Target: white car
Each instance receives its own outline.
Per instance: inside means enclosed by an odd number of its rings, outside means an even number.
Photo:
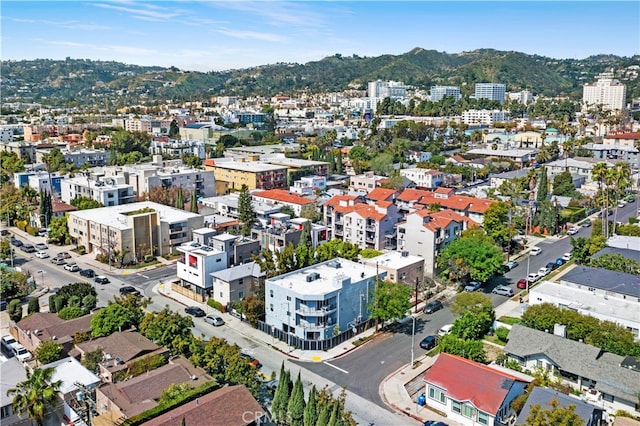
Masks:
[[[570,258],[572,257],[570,252],[567,252],[566,254],[565,252],[561,258],[563,260],[566,262],[567,262],[572,259]]]
[[[49,255],[49,254],[43,251],[42,251],[35,253],[35,255],[38,258],[43,259],[51,257]]]
[[[578,226],[572,226],[567,230],[567,234],[570,235],[574,235],[578,233],[580,229]]]
[[[535,256],[539,255],[542,251],[542,249],[538,247],[534,247],[530,249],[530,254]]]
[[[22,344],[18,343],[14,343],[12,347],[13,352],[18,360],[22,362],[26,362],[31,360],[32,359],[32,355]]]
[[[539,273],[532,272],[534,273],[529,273],[526,279],[527,279],[527,281],[531,283],[535,283],[540,277],[538,274]]]
[[[453,324],[447,324],[443,326],[442,326],[438,332],[438,336],[444,336],[450,333],[453,327]]]
[[[626,201],[622,200],[620,201],[619,201],[617,205],[619,208],[623,208],[626,204]]]
[[[541,267],[538,271],[538,273],[539,277],[543,277],[549,274],[551,271],[549,268],[545,267]]]

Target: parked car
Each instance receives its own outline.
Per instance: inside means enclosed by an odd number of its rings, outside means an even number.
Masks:
[[[50,257],[48,253],[43,251],[39,251],[41,252],[36,252],[35,255],[38,258],[43,259],[48,258]]]
[[[569,252],[563,254],[562,258],[565,262],[569,262],[567,261],[571,260],[571,253]]]
[[[62,252],[58,254],[58,257],[63,257],[61,258],[67,259],[71,258],[71,255],[67,252]]]
[[[26,362],[32,359],[32,355],[22,344],[18,343],[14,343],[12,346],[13,353],[19,361],[24,362]]]
[[[514,294],[513,290],[509,287],[505,286],[496,286],[492,291],[493,294],[496,294],[509,297],[512,297]]]
[[[221,326],[225,324],[224,320],[220,317],[216,315],[211,314],[204,316],[204,321],[214,326]]]
[[[570,235],[574,235],[578,233],[580,228],[576,226],[572,226],[567,230],[567,234]]]
[[[38,236],[40,236],[42,237],[47,235],[48,234],[48,230],[44,228],[42,228],[38,230]]]
[[[563,265],[567,262],[562,258],[557,258],[555,262],[558,267]]]
[[[189,306],[184,309],[186,314],[192,315],[196,317],[204,317],[206,314],[202,308],[195,306]]]
[[[607,215],[610,216],[613,214],[613,211],[610,209],[607,210]],[[602,218],[603,217],[603,213],[601,210],[598,214],[598,218]]]
[[[423,310],[424,314],[432,314],[439,310],[443,309],[443,305],[441,301],[436,300],[430,302],[426,304]]]
[[[0,340],[2,349],[5,353],[6,354],[11,357],[13,356],[13,349],[12,351],[13,344],[17,343],[14,337],[10,335],[4,335]]]
[[[473,292],[478,290],[482,287],[482,283],[478,281],[472,281],[468,284],[470,285],[465,286],[464,290],[468,292]]]
[[[559,265],[555,262],[548,262],[545,267],[552,271],[558,268],[561,265]]]
[[[258,369],[259,369],[263,366],[262,365],[257,358],[245,353],[240,353],[241,358],[242,358],[248,361],[248,363]]]
[[[81,268],[75,263],[69,263],[64,266],[65,271],[66,270],[72,272],[77,272],[81,270]]]
[[[34,245],[37,250],[47,250],[48,248],[48,246],[46,244],[42,243],[38,243]]]
[[[504,269],[507,271],[509,271],[513,269],[519,265],[520,264],[516,261],[509,261],[504,265]]]
[[[541,278],[538,273],[533,272],[528,274],[527,278],[526,278],[529,283],[534,283],[538,281]]]
[[[432,420],[428,420],[423,423],[423,426],[449,426],[445,423],[440,421]]]
[[[11,241],[11,245],[16,246],[14,247],[19,247],[23,246],[23,242],[15,238],[12,238]]]
[[[543,277],[549,274],[551,271],[549,268],[545,267],[541,267],[538,271],[538,275],[541,277]]]
[[[99,275],[101,276],[96,276],[94,279],[95,282],[101,284],[107,284],[111,281],[105,276]]]
[[[66,264],[66,262],[64,258],[59,257],[55,257],[51,259],[51,263],[52,263],[59,266],[62,265]]]
[[[6,229],[0,229],[0,236],[5,236],[9,235],[9,231]]]
[[[527,280],[524,278],[521,279],[517,281],[516,287],[519,289],[527,289]]]
[[[622,207],[626,206],[626,201],[622,200],[620,200],[617,205],[620,208],[624,208]]]
[[[440,328],[437,334],[441,337],[450,333],[453,327],[453,324],[446,324]]]
[[[80,271],[80,275],[86,277],[91,278],[95,276],[95,272],[91,269],[84,269]]]
[[[424,338],[420,343],[420,348],[427,350],[433,349],[433,348],[437,346],[438,337],[434,335],[429,335]]]
[[[587,228],[585,227],[590,227],[592,224],[591,220],[587,219],[588,220],[583,221],[581,225],[581,226]]]
[[[26,253],[31,253],[36,252],[36,249],[34,245],[30,244],[24,244],[21,246],[21,250]]]
[[[135,288],[132,286],[124,286],[119,289],[120,294],[125,295],[130,295],[139,296],[141,295],[140,291]]]
[[[530,254],[535,256],[539,255],[542,251],[542,249],[538,247],[534,247],[530,249]]]

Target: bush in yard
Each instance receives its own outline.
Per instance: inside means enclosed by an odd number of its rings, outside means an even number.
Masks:
[[[35,312],[40,312],[39,298],[30,298],[28,302],[28,314],[37,313]]]
[[[63,308],[58,312],[59,319],[60,318],[66,320],[72,319],[80,317],[84,315],[84,311],[82,308],[75,306],[68,306]]]
[[[49,297],[49,312],[52,313],[56,313],[57,311],[56,300],[56,296],[55,294],[51,294]]]
[[[7,311],[9,316],[12,321],[17,322],[21,320],[22,318],[23,313],[23,309],[21,303],[21,301],[17,299],[13,299],[9,304],[7,308]]]
[[[510,331],[508,328],[504,327],[499,327],[495,330],[495,334],[500,341],[504,342],[508,342],[508,335]]]

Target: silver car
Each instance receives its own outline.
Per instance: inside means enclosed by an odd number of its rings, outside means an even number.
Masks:
[[[210,314],[204,317],[205,322],[217,327],[217,326],[221,326],[225,324],[224,320],[220,317],[216,315]]]

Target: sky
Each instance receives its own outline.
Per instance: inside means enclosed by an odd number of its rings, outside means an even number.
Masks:
[[[137,65],[174,67],[194,71],[219,71],[285,62],[306,63],[337,54],[366,57],[405,53],[416,47],[450,53],[457,53],[482,48],[517,51],[557,58],[583,58],[596,54],[612,54],[630,56],[640,53],[640,2],[633,0],[616,2],[606,1],[496,1],[350,1],[204,1],[76,1],[49,1],[3,0],[0,4],[0,57],[5,60],[72,58],[115,61]]]

